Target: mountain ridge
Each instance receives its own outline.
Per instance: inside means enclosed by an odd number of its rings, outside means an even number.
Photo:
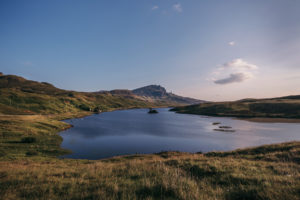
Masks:
[[[81,92],[61,89],[56,87],[49,83],[29,80],[19,76],[13,75],[6,75],[0,74],[0,114],[50,114],[66,112],[95,111],[95,112],[102,111],[107,111],[117,109],[135,108],[156,107],[166,107],[192,104],[197,102],[197,100],[187,98],[174,95],[164,92],[163,93],[160,98],[154,98],[138,95],[133,92],[136,90],[120,90],[118,89],[109,91],[87,92]]]
[[[168,101],[169,101],[186,104],[194,104],[206,102],[207,101],[186,97],[181,96],[171,93],[167,92],[167,90],[163,87],[159,85],[150,85],[142,87],[132,90],[132,91],[134,94],[143,98],[147,99],[151,98],[155,100]]]

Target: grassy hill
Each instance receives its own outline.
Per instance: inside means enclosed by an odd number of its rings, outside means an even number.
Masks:
[[[300,118],[300,96],[287,96],[283,97],[264,99],[245,99],[237,101],[229,102],[204,103],[200,104],[187,106],[177,107],[171,110],[180,113],[198,114],[202,115],[215,116],[242,117],[252,118],[256,117],[273,118]]]
[[[24,78],[12,75],[2,75],[0,78],[0,113],[5,114],[53,114],[70,112],[72,113],[86,111],[106,111],[114,109],[140,107],[164,106],[175,105],[174,102],[162,102],[156,101],[154,102],[146,101],[131,93],[127,93],[114,91],[108,92],[78,92],[59,89],[48,83],[42,82],[38,82],[24,79]]]
[[[192,103],[198,102],[198,100],[177,96],[174,98],[145,98],[136,94],[129,90],[117,90],[97,92],[82,92],[70,91],[57,88],[50,84],[45,82],[40,82],[28,80],[18,76],[12,75],[0,75],[0,114],[53,114],[71,112],[71,113],[78,112],[87,111],[91,112],[106,111],[117,109],[148,107],[186,105]]]

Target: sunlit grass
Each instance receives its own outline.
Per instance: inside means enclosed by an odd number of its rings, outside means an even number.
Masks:
[[[126,156],[97,161],[45,158],[34,158],[11,161],[1,161],[0,165],[1,185],[1,196],[5,199],[16,199],[20,198],[33,199],[154,199],[277,199],[299,199],[299,177],[300,169],[299,164],[288,161],[267,161],[256,159],[243,158],[243,156],[235,157],[209,156],[198,154],[174,153],[170,152],[163,155]],[[299,151],[299,146],[293,149]]]

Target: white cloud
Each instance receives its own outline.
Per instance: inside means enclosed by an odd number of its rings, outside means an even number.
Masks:
[[[257,69],[258,67],[256,65],[248,63],[240,58],[238,58],[224,64],[223,66],[227,68],[243,69]]]
[[[156,5],[155,5],[150,9],[153,10],[157,10],[159,7]]]
[[[212,80],[217,84],[224,84],[237,83],[245,81],[245,80],[253,78],[255,71],[259,68],[255,65],[249,63],[239,58],[226,63],[225,63],[214,71]]]
[[[176,3],[178,4],[174,4],[172,7],[174,8],[172,9],[179,13],[183,11],[182,7],[180,3]]]
[[[235,41],[232,41],[228,43],[228,45],[233,46],[236,44]]]

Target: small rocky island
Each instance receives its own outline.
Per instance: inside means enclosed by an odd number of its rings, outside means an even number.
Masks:
[[[219,127],[212,130],[216,131],[229,132],[235,132],[235,130],[233,130],[231,126],[227,126],[221,125],[222,126],[218,126]],[[220,122],[213,122],[212,125],[216,126],[216,125],[220,125],[222,123]]]
[[[148,114],[157,114],[159,112],[157,110],[150,108],[149,109]]]

